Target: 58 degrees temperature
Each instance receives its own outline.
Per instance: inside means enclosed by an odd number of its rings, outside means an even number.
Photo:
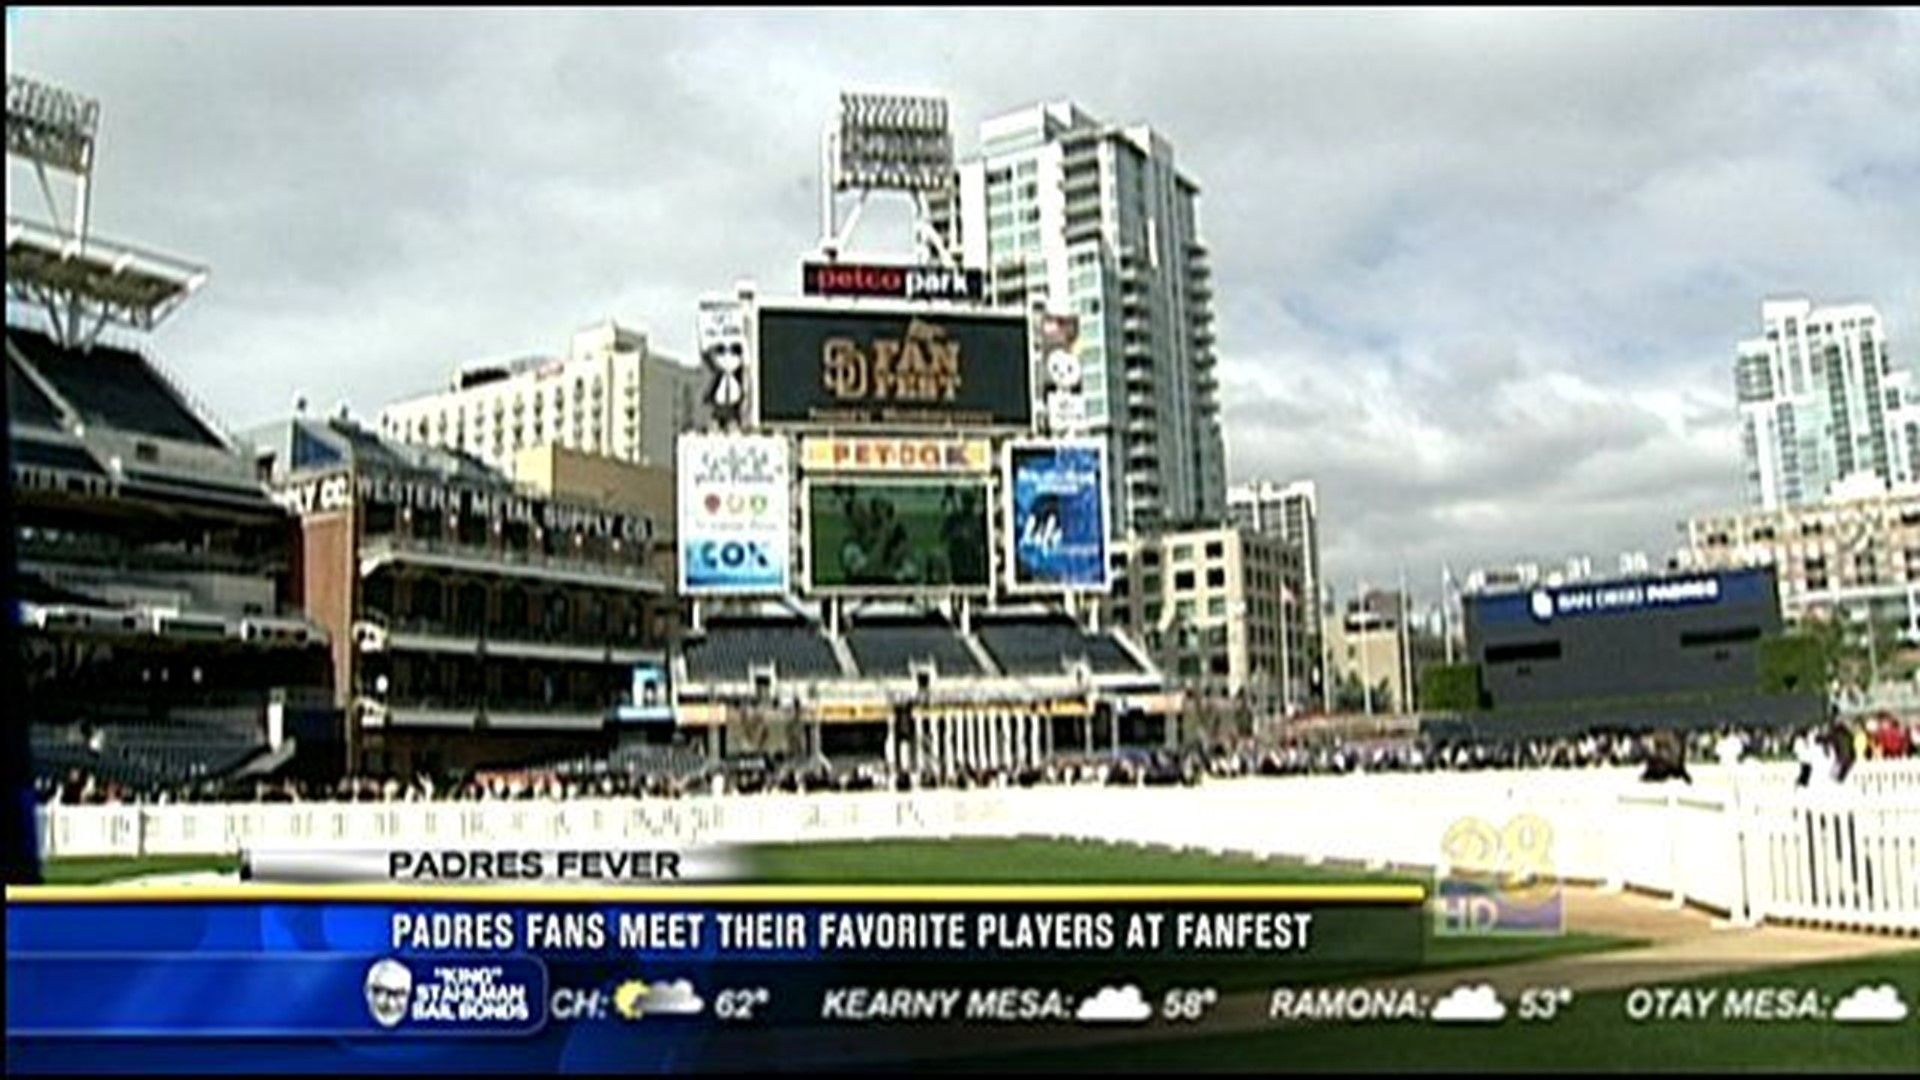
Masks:
[[[1517,1014],[1518,1019],[1524,1021],[1545,1021],[1554,1019],[1561,1011],[1571,1005],[1574,996],[1571,989],[1564,987],[1552,988],[1529,988],[1523,991],[1520,997]]]

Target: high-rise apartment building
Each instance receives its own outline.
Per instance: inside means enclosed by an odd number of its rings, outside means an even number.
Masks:
[[[982,123],[980,153],[958,168],[957,197],[931,204],[931,224],[970,265],[986,270],[992,303],[1027,308],[1038,302],[1079,317],[1078,349],[1085,369],[1086,429],[1108,442],[1116,532],[1151,532],[1192,522],[1219,523],[1225,511],[1224,453],[1220,428],[1210,265],[1196,222],[1197,183],[1178,170],[1168,142],[1147,128],[1108,125],[1065,102],[1033,106]]]
[[[1736,354],[1735,381],[1745,462],[1745,485],[1749,504],[1768,510],[1822,502],[1844,484],[1848,492],[1904,486],[1920,478],[1920,401],[1913,400],[1907,375],[1893,370],[1878,310],[1864,304],[1817,308],[1806,298],[1768,300],[1762,303],[1763,336],[1739,343]]]
[[[380,433],[405,442],[464,451],[507,473],[518,450],[550,444],[639,464],[673,466],[677,435],[704,422],[703,371],[653,350],[645,334],[608,321],[574,335],[569,356],[467,366],[456,374],[449,389],[398,402],[380,411]]]

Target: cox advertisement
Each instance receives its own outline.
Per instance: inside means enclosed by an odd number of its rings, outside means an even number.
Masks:
[[[854,592],[986,591],[991,584],[989,502],[984,478],[941,482],[814,482],[809,488],[810,570],[814,589]]]
[[[1108,550],[1109,525],[1105,481],[1105,446],[1097,441],[1017,442],[1009,446],[1008,488],[1011,505],[1011,589],[1033,591],[1106,591],[1111,583]]]
[[[791,536],[790,460],[787,440],[776,436],[685,434],[678,443],[679,541],[680,588],[684,595],[708,595],[782,593],[788,589]]]

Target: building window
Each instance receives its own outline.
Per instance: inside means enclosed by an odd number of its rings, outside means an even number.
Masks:
[[[1195,585],[1195,573],[1190,570],[1180,570],[1175,573],[1174,586],[1176,591],[1191,591]]]
[[[1206,575],[1207,586],[1215,588],[1223,588],[1226,584],[1226,573],[1224,568],[1215,567],[1207,570]]]

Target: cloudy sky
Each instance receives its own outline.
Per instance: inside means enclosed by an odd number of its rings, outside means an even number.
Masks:
[[[1781,293],[1879,304],[1899,363],[1920,360],[1920,12],[1907,11],[995,12],[87,12],[8,9],[8,67],[99,97],[105,108],[94,213],[101,232],[209,263],[212,281],[159,335],[159,354],[231,428],[283,415],[296,393],[370,415],[391,398],[430,389],[465,360],[560,350],[571,330],[608,316],[649,329],[658,345],[688,355],[695,296],[752,277],[769,293],[797,292],[797,258],[818,238],[817,137],[843,87],[947,94],[963,154],[975,147],[980,119],[1041,100],[1071,98],[1102,118],[1157,127],[1203,190],[1200,226],[1214,253],[1230,479],[1317,479],[1328,577],[1343,590],[1407,573],[1417,592],[1435,593],[1440,567],[1588,554],[1602,567],[1628,548],[1665,556],[1684,515],[1740,501],[1730,370],[1733,342],[1756,331],[1762,297]],[[30,175],[9,167],[9,210],[34,208]]]

